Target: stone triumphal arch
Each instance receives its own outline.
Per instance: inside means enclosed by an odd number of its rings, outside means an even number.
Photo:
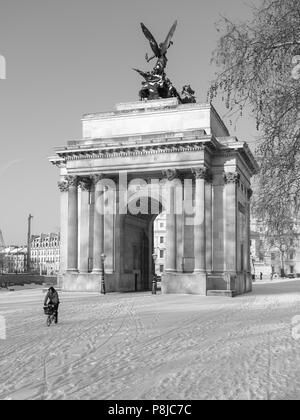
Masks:
[[[60,168],[61,214],[61,254],[60,285],[66,291],[100,291],[101,254],[105,254],[105,282],[107,291],[123,291],[150,290],[153,272],[153,221],[160,212],[165,211],[167,224],[166,264],[162,279],[162,293],[224,294],[230,296],[251,291],[250,256],[250,200],[251,196],[250,177],[257,172],[257,164],[247,145],[231,136],[212,105],[195,103],[179,104],[177,98],[118,104],[113,112],[90,114],[83,116],[83,138],[77,141],[69,141],[67,146],[56,148],[56,155],[49,160]]]

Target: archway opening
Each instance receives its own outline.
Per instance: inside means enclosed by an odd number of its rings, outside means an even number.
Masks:
[[[120,280],[122,283],[122,288],[131,291],[147,291],[151,290],[154,273],[158,275],[158,279],[160,279],[165,267],[164,261],[166,252],[166,217],[163,211],[163,207],[160,202],[153,203],[153,199],[148,198],[140,208],[140,211],[133,213],[129,203],[126,214],[124,215],[121,229],[123,230],[122,241],[122,250],[120,254],[121,272]],[[155,253],[157,255],[156,262],[153,257]],[[152,211],[155,206],[155,212]]]

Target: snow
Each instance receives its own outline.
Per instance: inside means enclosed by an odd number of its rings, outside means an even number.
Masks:
[[[190,295],[153,295],[149,292],[101,295],[94,293],[60,293],[61,303],[59,314],[59,323],[48,328],[42,308],[44,295],[41,289],[0,293],[0,316],[6,319],[6,340],[0,340],[0,399],[164,399],[300,399],[300,342],[293,334],[292,318],[300,314],[300,280],[271,281],[254,283],[254,292],[233,299],[221,297],[205,297]]]

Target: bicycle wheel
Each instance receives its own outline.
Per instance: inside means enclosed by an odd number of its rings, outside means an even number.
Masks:
[[[52,322],[52,321],[50,314],[47,318],[47,326],[50,327],[50,326]]]

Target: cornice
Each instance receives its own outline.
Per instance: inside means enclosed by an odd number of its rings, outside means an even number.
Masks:
[[[235,156],[238,154],[244,161],[248,167],[252,172],[252,176],[253,175],[257,174],[259,170],[259,166],[254,157],[247,143],[242,143],[238,143],[229,145],[226,147],[222,147],[218,150],[218,154],[221,156],[228,157]]]
[[[162,99],[162,102],[142,102],[140,101],[131,103],[132,107],[125,109],[116,109],[112,111],[104,112],[83,114],[82,121],[86,121],[106,119],[113,119],[131,116],[140,116],[161,113],[159,114],[172,113],[176,113],[199,110],[206,109],[212,109],[212,106],[208,103],[202,103],[180,104],[171,102],[167,100]],[[117,108],[119,105],[123,105],[118,103]],[[134,106],[136,103],[136,107]]]
[[[146,145],[119,146],[103,148],[99,147],[87,148],[74,148],[58,150],[56,151],[58,158],[51,158],[50,161],[55,165],[63,160],[64,162],[73,160],[90,159],[104,159],[116,157],[144,156],[149,155],[170,153],[193,152],[203,151],[209,148],[208,144],[202,141],[197,141],[195,142],[180,142],[164,144]]]

